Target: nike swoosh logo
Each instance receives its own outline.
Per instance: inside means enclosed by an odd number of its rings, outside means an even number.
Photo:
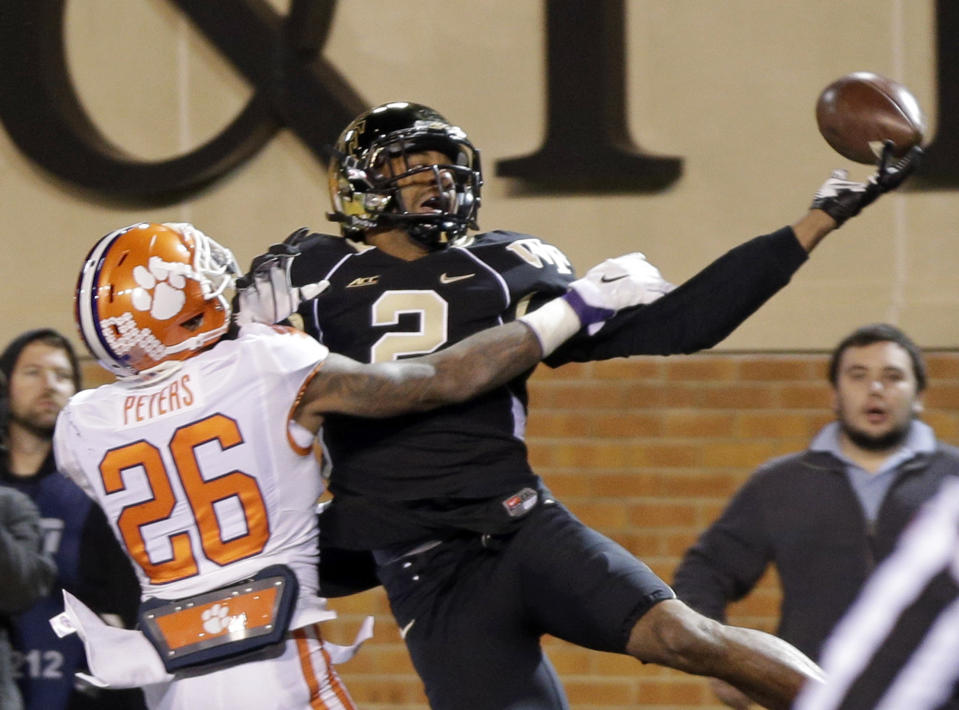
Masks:
[[[410,622],[400,629],[400,634],[402,639],[405,639],[408,633],[415,623],[415,619],[410,621]]]
[[[463,275],[455,276],[449,276],[444,272],[440,277],[440,282],[443,284],[448,284],[452,283],[466,279],[472,278],[476,273],[471,273]]]
[[[625,278],[628,276],[625,274],[610,278],[605,275],[601,276],[601,282],[606,283],[617,281]]]

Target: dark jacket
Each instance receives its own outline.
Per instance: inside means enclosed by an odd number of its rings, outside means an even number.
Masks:
[[[135,624],[140,588],[132,567],[111,530],[102,510],[76,484],[57,472],[52,451],[35,475],[26,477],[12,476],[0,463],[0,487],[27,495],[39,511],[45,538],[44,547],[53,557],[57,570],[54,588],[8,620],[10,639],[14,647],[27,657],[56,660],[57,672],[45,672],[45,667],[23,663],[18,684],[27,710],[54,708],[65,710],[110,710],[114,708],[143,708],[142,693],[138,690],[112,690],[104,692],[76,682],[74,673],[87,670],[82,640],[76,635],[58,639],[48,621],[63,610],[62,589],[71,592],[96,612],[118,616],[128,628]]]
[[[17,491],[0,486],[0,581],[0,613],[2,617],[0,628],[0,710],[17,710],[23,706],[13,677],[7,623],[10,614],[24,610],[49,591],[54,579],[56,571],[52,560],[42,553],[42,538],[39,515],[36,507],[28,497]]]
[[[748,594],[771,562],[777,569],[783,592],[778,635],[816,659],[821,645],[856,596],[873,567],[893,550],[897,539],[918,508],[936,492],[944,478],[959,475],[959,449],[940,443],[933,454],[921,454],[902,465],[883,502],[874,525],[869,525],[857,497],[846,476],[843,464],[829,453],[808,451],[776,459],[762,465],[734,497],[718,520],[710,526],[686,554],[675,574],[674,588],[679,598],[709,617],[724,621],[726,605]]]

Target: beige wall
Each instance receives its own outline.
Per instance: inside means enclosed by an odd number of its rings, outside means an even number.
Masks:
[[[685,157],[684,177],[664,194],[532,198],[492,172],[496,160],[533,153],[541,142],[545,99],[543,7],[537,0],[342,0],[325,54],[371,104],[404,97],[430,104],[464,127],[482,150],[488,177],[480,224],[534,233],[561,246],[581,270],[602,257],[640,248],[675,282],[687,278],[710,259],[748,237],[784,225],[800,215],[831,169],[849,164],[829,149],[817,133],[812,109],[819,90],[836,77],[854,70],[873,70],[910,85],[929,114],[934,112],[932,0],[627,0],[628,106],[633,139],[648,151]],[[29,163],[0,131],[0,218],[7,257],[1,265],[0,342],[33,325],[48,324],[72,334],[71,296],[80,262],[93,240],[111,229],[138,220],[189,220],[232,246],[242,263],[302,224],[326,230],[325,170],[293,134],[283,132],[239,170],[200,195],[173,207],[136,211],[103,206],[60,186]],[[722,348],[788,350],[830,347],[843,333],[866,320],[887,320],[901,324],[926,347],[958,347],[955,227],[959,195],[949,192],[899,194],[885,199],[824,243],[790,286],[725,342]],[[67,49],[78,92],[96,123],[117,145],[145,158],[169,157],[198,144],[224,127],[250,94],[245,83],[165,0],[76,0],[66,3]],[[864,166],[852,166],[854,176],[865,177]],[[284,12],[288,2],[272,0]]]

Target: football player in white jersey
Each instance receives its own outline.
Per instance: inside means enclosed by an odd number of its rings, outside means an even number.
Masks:
[[[328,352],[325,346],[293,329],[248,322],[230,333],[232,309],[226,295],[239,272],[231,252],[189,224],[140,224],[118,229],[99,240],[85,260],[76,290],[76,317],[83,340],[100,363],[119,377],[115,383],[76,394],[59,415],[53,444],[59,467],[102,507],[139,576],[143,599],[139,631],[105,627],[79,600],[65,594],[66,612],[53,622],[64,634],[76,630],[85,641],[92,680],[116,687],[143,686],[151,708],[353,708],[351,699],[330,664],[338,649],[323,643],[317,624],[334,616],[318,593],[316,502],[324,487],[311,446],[327,412],[379,418],[466,400],[525,371],[583,326],[599,322],[624,307],[652,301],[670,287],[640,254],[607,261],[573,284],[570,292],[519,321],[485,331],[452,347],[421,358],[369,366]],[[239,294],[257,290],[255,301],[279,308],[259,319],[270,322],[289,314],[297,305],[262,297],[279,278],[276,299],[288,297],[288,260],[282,255],[263,261]]]

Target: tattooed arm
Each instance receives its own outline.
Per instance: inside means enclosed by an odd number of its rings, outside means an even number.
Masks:
[[[307,387],[294,413],[296,421],[311,431],[318,431],[324,414],[339,413],[370,417],[387,417],[464,401],[505,383],[532,367],[582,327],[606,320],[622,308],[653,301],[671,287],[642,254],[635,253],[607,260],[589,270],[584,277],[571,283],[569,292],[524,315],[517,321],[479,332],[446,349],[415,359],[366,365],[331,353]]]
[[[311,430],[317,430],[324,414],[339,413],[370,417],[387,417],[413,411],[420,411],[467,400],[504,383],[536,365],[543,356],[542,346],[534,331],[520,320],[478,333],[445,350],[418,358],[385,363],[363,364],[349,358],[331,353],[304,392],[295,415],[297,422]]]

